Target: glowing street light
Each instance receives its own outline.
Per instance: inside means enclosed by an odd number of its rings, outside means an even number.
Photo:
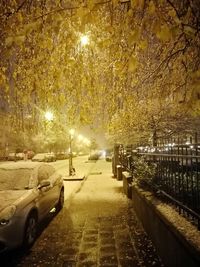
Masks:
[[[85,46],[89,43],[89,39],[87,35],[83,35],[82,37],[81,35],[81,39],[80,42],[81,40],[81,45],[84,46]]]
[[[78,140],[81,141],[83,141],[84,137],[80,134],[78,136]]]
[[[74,129],[70,129],[69,133],[71,133],[69,134],[73,136],[75,132],[75,130]]]
[[[47,111],[45,114],[45,119],[48,121],[52,121],[54,117],[53,113],[51,111]]]

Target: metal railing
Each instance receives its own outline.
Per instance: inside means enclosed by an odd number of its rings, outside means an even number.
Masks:
[[[136,151],[134,150],[128,151],[121,145],[119,156],[119,161],[126,170],[133,173],[134,167],[134,161],[136,157],[143,156],[146,162],[156,164],[156,172],[154,182],[152,186],[154,191],[158,192],[164,199],[171,202],[178,207],[179,212],[191,218],[197,224],[200,230],[200,145],[196,144],[191,146],[187,145],[170,145],[171,146],[141,148]]]

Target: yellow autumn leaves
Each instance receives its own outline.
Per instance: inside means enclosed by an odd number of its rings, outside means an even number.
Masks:
[[[4,87],[7,83],[6,69],[3,67],[4,68],[0,68],[0,87]]]
[[[25,42],[27,35],[31,34],[33,30],[34,31],[37,30],[41,23],[38,21],[36,22],[34,22],[23,25],[21,29],[15,32],[15,35],[9,36],[5,39],[5,44],[8,48],[12,46],[13,45],[21,45]]]

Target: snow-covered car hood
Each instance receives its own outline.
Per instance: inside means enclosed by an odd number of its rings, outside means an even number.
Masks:
[[[4,191],[0,191],[0,212],[5,208],[8,206],[13,204],[17,206],[21,202],[27,198],[28,196],[32,194],[32,190],[8,190]]]

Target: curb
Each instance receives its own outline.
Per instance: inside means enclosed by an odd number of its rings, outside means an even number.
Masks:
[[[63,177],[63,180],[66,181],[79,181],[84,180],[86,176],[84,175],[82,176],[73,176]]]

